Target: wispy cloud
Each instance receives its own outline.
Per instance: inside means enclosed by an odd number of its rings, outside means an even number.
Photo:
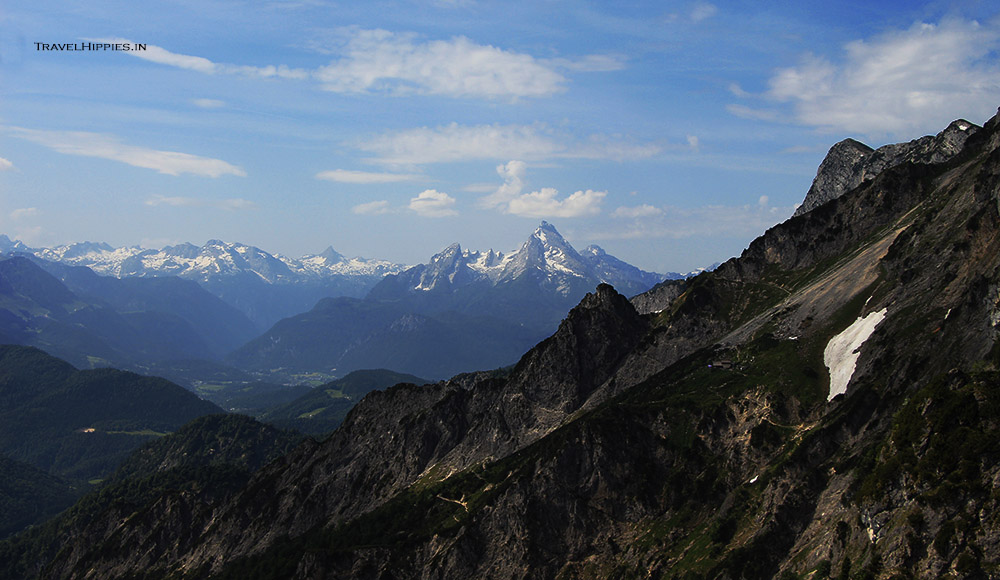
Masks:
[[[762,121],[776,121],[780,119],[780,114],[778,111],[771,109],[754,108],[738,104],[730,104],[725,107],[729,113],[737,117],[746,119]]]
[[[713,16],[719,11],[715,5],[705,2],[697,2],[692,9],[690,16],[692,21],[696,22],[700,22]]]
[[[452,208],[456,202],[454,198],[445,193],[432,189],[421,192],[417,197],[411,199],[408,207],[412,211],[423,217],[429,217],[433,218],[453,216],[459,213]]]
[[[369,172],[338,169],[334,170],[319,172],[316,176],[317,179],[343,183],[366,184],[394,183],[398,182],[419,181],[426,178],[418,174],[409,174],[374,172]]]
[[[33,207],[29,207],[27,208],[19,208],[14,210],[10,212],[9,216],[11,220],[18,220],[34,216],[38,214],[37,208]]]
[[[622,206],[615,209],[610,215],[615,218],[629,218],[633,219],[643,217],[649,217],[662,215],[664,210],[648,204],[642,204],[642,205],[630,207]]]
[[[375,201],[359,204],[352,207],[352,213],[360,215],[378,215],[392,213],[393,211],[388,201],[384,200]]]
[[[226,103],[222,100],[205,98],[199,98],[195,99],[192,99],[191,103],[200,108],[209,109],[216,109],[225,107]]]
[[[940,128],[958,116],[990,116],[995,110],[1000,79],[1000,62],[996,58],[996,51],[1000,46],[1000,23],[981,24],[974,21],[946,20],[938,24],[917,23],[907,30],[889,32],[869,40],[859,40],[846,45],[843,58],[837,63],[818,55],[806,55],[798,66],[778,70],[770,82],[769,96],[778,101],[792,103],[795,119],[800,123],[830,130],[846,131],[868,135],[899,135],[929,128]]]
[[[737,206],[714,205],[691,208],[681,208],[670,206],[657,207],[646,204],[634,207],[618,207],[611,215],[621,220],[616,224],[612,224],[606,231],[594,234],[594,239],[647,239],[662,238],[675,239],[698,238],[739,237],[754,236],[790,216],[795,207],[770,207],[767,196],[760,196],[756,203]]]
[[[601,204],[607,192],[589,190],[576,192],[560,200],[558,191],[553,188],[543,188],[536,192],[523,193],[525,176],[527,165],[520,160],[513,160],[497,167],[497,172],[503,179],[503,183],[491,194],[479,199],[479,206],[489,209],[497,209],[505,213],[526,217],[569,218],[596,215],[600,213]]]
[[[141,59],[160,64],[198,72],[205,74],[230,74],[263,78],[280,78],[302,80],[310,78],[311,74],[308,70],[281,65],[253,66],[217,63],[203,57],[176,53],[159,46],[148,44],[146,50],[136,50],[126,53]],[[135,44],[132,40],[123,38],[95,38],[86,40],[96,42],[124,43]]]
[[[626,59],[623,55],[611,54],[592,54],[576,59],[560,58],[543,60],[543,62],[557,68],[579,72],[609,72],[621,70],[626,68]]]
[[[164,174],[173,175],[189,174],[215,178],[225,175],[245,176],[246,172],[241,168],[221,160],[179,152],[158,150],[122,143],[118,137],[109,134],[73,131],[59,131],[37,130],[8,126],[5,130],[16,137],[37,143],[63,154],[101,158],[120,162],[137,167],[152,169]]]
[[[659,153],[664,148],[656,144],[638,144],[602,135],[593,135],[584,139],[560,133],[543,125],[485,125],[469,126],[454,123],[433,128],[424,127],[379,135],[359,144],[359,148],[375,155],[374,161],[385,164],[407,166],[481,159],[521,159],[538,160],[559,158],[609,159],[622,160],[647,158]]]
[[[149,206],[157,206],[164,205],[178,207],[205,207],[221,209],[230,211],[247,210],[257,209],[257,204],[253,201],[237,198],[218,200],[205,199],[201,198],[177,196],[173,197],[163,196],[154,196],[144,203]]]
[[[0,171],[13,170],[14,166],[12,162],[5,158],[0,157]]]

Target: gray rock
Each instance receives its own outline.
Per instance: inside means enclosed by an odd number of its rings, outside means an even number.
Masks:
[[[906,143],[892,144],[874,149],[853,139],[845,139],[832,147],[818,169],[817,174],[804,200],[792,215],[798,216],[837,198],[890,168],[905,163],[936,164],[949,160],[961,151],[968,137],[978,131],[981,127],[960,118],[935,136],[926,136]]]

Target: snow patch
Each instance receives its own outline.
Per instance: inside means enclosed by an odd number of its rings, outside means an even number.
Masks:
[[[836,395],[845,393],[849,382],[853,374],[861,346],[871,335],[877,326],[885,317],[887,309],[883,309],[879,311],[870,313],[866,316],[858,319],[845,330],[831,339],[824,351],[824,363],[830,370],[830,386],[828,401],[833,399]]]

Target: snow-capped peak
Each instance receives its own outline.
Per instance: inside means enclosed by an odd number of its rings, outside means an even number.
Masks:
[[[200,281],[240,274],[252,274],[269,283],[294,283],[337,276],[382,276],[402,270],[402,266],[386,261],[359,258],[347,259],[329,246],[322,254],[305,256],[297,259],[269,253],[255,246],[212,239],[201,246],[185,243],[164,247],[158,250],[133,247],[115,248],[105,243],[84,242],[30,251],[37,256],[47,260],[88,267],[99,274],[117,277],[151,277],[173,275]]]
[[[529,278],[543,286],[565,295],[579,287],[594,286],[601,282],[610,282],[619,286],[636,286],[641,292],[663,279],[658,275],[642,271],[610,256],[597,246],[590,246],[582,255],[569,244],[552,224],[543,221],[517,250],[506,254],[492,250],[482,251],[463,250],[459,244],[452,244],[431,258],[428,263],[416,266],[401,275],[410,289],[420,291],[445,291],[469,284],[478,283],[494,285]]]

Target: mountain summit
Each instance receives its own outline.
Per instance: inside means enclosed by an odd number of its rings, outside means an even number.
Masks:
[[[574,304],[587,292],[601,283],[612,283],[622,294],[631,295],[645,291],[664,279],[663,275],[641,270],[610,255],[597,246],[591,246],[581,255],[551,224],[543,220],[518,250],[506,254],[492,250],[484,251],[463,250],[459,244],[453,244],[431,258],[428,263],[415,266],[395,275],[390,275],[371,292],[370,297],[385,300],[399,300],[418,292],[449,293],[460,291],[463,287],[494,288],[518,286],[541,293],[567,298]]]

